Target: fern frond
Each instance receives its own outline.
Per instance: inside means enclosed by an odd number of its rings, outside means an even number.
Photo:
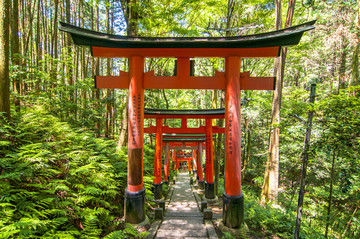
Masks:
[[[115,231],[109,234],[105,237],[103,238],[106,239],[124,239],[128,238],[126,233],[122,230],[118,230],[120,231]]]

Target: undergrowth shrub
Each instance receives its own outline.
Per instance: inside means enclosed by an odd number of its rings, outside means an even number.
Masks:
[[[262,238],[292,238],[294,233],[295,228],[296,210],[290,210],[284,206],[290,203],[279,196],[278,205],[271,203],[264,205],[260,204],[257,192],[257,190],[253,190],[249,187],[244,185],[243,187],[246,194],[244,195],[245,203],[245,221],[252,235],[261,237]],[[319,225],[312,225],[303,219],[301,227],[301,238],[307,239],[318,238],[324,238],[323,234]],[[297,202],[293,202],[295,209]]]
[[[69,124],[62,122],[57,118],[48,114],[42,107],[29,109],[17,123],[10,123],[2,125],[0,131],[0,196],[0,238],[10,238],[14,237],[29,238],[126,238],[143,237],[136,234],[135,229],[125,229],[125,224],[119,220],[123,213],[123,193],[126,186],[127,170],[127,153],[123,151],[115,152],[117,142],[101,138],[94,138],[93,134],[83,129],[72,129]],[[145,187],[150,188],[151,177],[144,177]],[[151,190],[147,189],[147,197],[151,198]]]

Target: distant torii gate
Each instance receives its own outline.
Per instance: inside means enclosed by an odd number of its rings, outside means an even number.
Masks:
[[[127,188],[125,192],[125,222],[136,224],[145,220],[145,189],[143,183],[143,145],[144,123],[144,89],[225,89],[225,189],[223,193],[223,221],[226,226],[233,228],[240,228],[244,222],[244,200],[241,188],[241,163],[240,90],[273,90],[275,83],[274,77],[250,77],[249,73],[240,73],[241,58],[279,57],[281,47],[298,44],[304,32],[314,29],[315,20],[303,24],[272,32],[249,36],[233,37],[201,38],[188,37],[182,38],[167,38],[135,37],[119,36],[92,31],[60,22],[60,30],[70,33],[75,45],[91,46],[91,52],[94,57],[124,57],[129,58],[129,73],[122,72],[119,76],[96,76],[96,88],[108,88],[129,89],[128,175]],[[190,59],[196,57],[220,57],[225,58],[225,72],[216,72],[215,77],[200,77],[190,76]],[[144,73],[144,57],[177,57],[177,76],[155,76],[153,72]]]
[[[204,189],[203,177],[202,162],[201,162],[199,166],[198,157],[199,159],[198,155],[201,154],[201,159],[202,157],[202,150],[205,149],[205,144],[202,142],[186,142],[188,143],[180,142],[163,142],[163,147],[165,151],[171,151],[172,153],[172,160],[174,161],[176,160],[175,151],[178,150],[193,150],[193,163],[194,173],[195,175],[196,173],[198,182],[201,180],[200,185],[201,189]],[[166,153],[165,155],[165,165],[166,163]],[[173,167],[173,171],[177,168]],[[200,153],[198,152],[201,151]]]
[[[154,182],[155,194],[156,198],[161,196],[160,192],[162,191],[161,171],[162,153],[162,138],[164,133],[168,134],[168,141],[177,142],[180,141],[175,139],[181,137],[183,142],[189,142],[196,141],[197,136],[190,134],[203,134],[206,145],[206,172],[205,195],[207,199],[215,199],[215,195],[213,153],[213,133],[224,133],[226,129],[216,126],[212,126],[212,119],[221,119],[225,118],[225,108],[220,109],[214,109],[180,110],[158,109],[144,109],[144,118],[151,118],[156,119],[156,126],[152,126],[144,129],[144,133],[156,133],[155,143]],[[205,119],[207,125],[194,128],[188,128],[187,123],[187,119]],[[181,128],[171,128],[167,126],[163,126],[163,119],[181,119]],[[203,180],[199,181],[199,185],[203,185]],[[187,136],[183,134],[189,134]]]
[[[202,138],[169,138],[165,140],[164,140],[166,144],[167,142],[174,143],[174,142],[183,144],[183,146],[179,146],[176,148],[184,149],[188,149],[189,144],[194,146],[191,149],[195,150],[195,156],[197,168],[197,178],[198,184],[201,189],[204,189],[204,185],[205,185],[205,191],[205,195],[207,199],[211,199],[215,198],[215,196],[214,187],[208,186],[206,186],[207,185],[213,185],[213,183],[209,183],[209,179],[213,178],[213,171],[207,172],[206,176],[207,180],[207,184],[204,184],[203,173],[202,162],[202,154],[203,149],[204,145],[206,147],[206,143],[204,144],[204,143],[208,139]],[[206,165],[207,169],[210,165]]]

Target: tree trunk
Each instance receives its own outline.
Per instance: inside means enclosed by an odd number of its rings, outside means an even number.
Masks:
[[[303,205],[303,201],[305,192],[305,187],[307,170],[307,166],[309,153],[310,143],[311,131],[313,114],[313,110],[311,109],[309,113],[309,116],[306,131],[304,143],[304,150],[302,160],[302,171],[298,201],[297,215],[296,220],[295,230],[295,234],[294,238],[297,239],[299,238],[301,219]],[[315,100],[315,96],[316,84],[312,84],[311,87],[310,100],[310,104],[313,105]]]
[[[356,31],[358,32],[357,37],[357,41],[358,39],[356,46],[354,50],[352,62],[352,77],[349,86],[355,86],[359,84],[359,58],[360,42],[359,44],[360,38],[360,28],[359,30],[360,22],[360,18],[359,14],[360,10],[360,1],[357,1],[357,9],[356,22],[355,27],[356,25]]]
[[[345,36],[341,36],[341,42],[340,40],[341,47],[340,52],[341,50],[340,62],[338,74],[338,95],[340,90],[345,88],[346,63],[347,56],[347,52],[346,47],[347,49],[347,44],[344,42],[346,41]]]
[[[42,13],[41,6],[41,0],[38,0],[37,16],[36,35],[36,54],[37,56],[36,61],[36,65],[40,71],[41,70],[43,69],[40,66],[40,62],[42,58],[42,47],[40,47],[41,45],[41,34],[40,21]],[[38,92],[40,89],[40,78],[37,78],[35,85],[35,90]]]
[[[281,52],[279,57],[275,59],[274,75],[276,76],[276,88],[273,95],[272,110],[271,127],[269,135],[269,142],[266,166],[265,171],[264,179],[264,183],[262,189],[261,198],[261,202],[264,203],[268,201],[276,201],[278,196],[279,174],[279,139],[280,131],[279,127],[280,121],[280,115],[282,92],[284,71],[285,67],[285,63],[287,48],[282,48]],[[276,16],[275,20],[276,30],[281,29],[282,25],[282,0],[275,0],[275,12]],[[296,0],[290,0],[289,3],[285,27],[291,26],[295,7]]]
[[[250,155],[251,141],[251,130],[249,126],[249,124],[251,123],[247,122],[246,127],[245,135],[244,139],[246,139],[246,148],[244,144],[244,150],[243,159],[244,157],[243,163],[243,167],[241,172],[242,180],[243,182],[246,171],[249,164]],[[247,140],[246,137],[246,133],[247,135]]]
[[[4,111],[4,116],[10,120],[10,90],[9,67],[9,16],[10,0],[0,0],[0,53],[1,51],[0,58],[0,114]]]
[[[11,49],[12,61],[12,65],[20,67],[19,55],[20,51],[19,47],[19,33],[18,35],[19,29],[19,9],[18,0],[13,0],[12,10],[11,31]],[[20,88],[20,80],[18,76],[17,75],[14,79],[15,91],[16,91],[14,101],[16,110],[20,112],[20,97],[21,93]]]
[[[349,85],[350,86],[357,86],[359,83],[359,55],[360,43],[358,42],[354,50],[352,62],[352,76],[351,81]]]
[[[95,105],[97,117],[95,125],[96,132],[95,135],[96,137],[100,137],[101,131],[101,125],[100,116],[101,118],[100,109],[101,105],[100,100],[100,89],[95,89]],[[94,10],[95,10],[95,31],[99,31],[99,8],[96,3],[94,6],[96,6]],[[95,67],[95,76],[99,75],[100,69],[100,59],[98,58],[96,58]]]
[[[328,201],[327,216],[326,220],[325,237],[326,239],[328,236],[328,230],[330,222],[330,217],[332,202],[333,183],[334,179],[334,170],[335,166],[336,152],[336,147],[333,151],[332,165],[331,168],[330,181],[329,196]]]
[[[69,100],[72,105],[71,109],[71,113],[75,114],[74,115],[75,120],[76,119],[77,109],[77,105],[75,101],[76,97],[74,96],[75,92],[73,89],[74,82],[73,77],[73,57],[69,57],[72,55],[72,50],[73,46],[70,34],[66,34],[66,49],[69,60],[66,65],[67,81],[68,86],[69,90]],[[70,9],[71,3],[70,5],[70,0],[66,0],[66,22],[71,25],[71,13]]]
[[[126,96],[125,105],[125,106],[122,113],[122,119],[120,132],[118,144],[118,148],[120,148],[122,146],[126,146],[127,144],[127,137],[128,119],[128,99]]]
[[[54,9],[55,7],[54,25],[53,29],[52,50],[52,55],[53,59],[51,63],[51,81],[56,82],[57,74],[57,65],[56,60],[58,57],[58,39],[57,35],[58,29],[57,30],[58,14],[58,6],[59,0],[55,0],[55,4]],[[51,88],[55,87],[54,86],[53,84]]]
[[[105,133],[105,137],[109,137],[111,130],[111,121],[112,115],[111,113],[112,109],[111,102],[112,104],[111,97],[111,89],[107,89],[106,98],[106,112]],[[106,19],[107,33],[109,34],[111,33],[110,24],[110,10],[108,4],[106,7]],[[107,58],[107,75],[110,76],[111,74],[111,59],[109,58]]]

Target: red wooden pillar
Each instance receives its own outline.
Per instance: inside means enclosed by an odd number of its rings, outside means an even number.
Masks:
[[[223,194],[223,220],[225,225],[231,228],[240,228],[244,222],[244,204],[243,195],[241,191],[241,128],[240,124],[241,116],[240,108],[241,104],[240,73],[240,57],[235,56],[231,56],[225,58],[225,76],[226,80],[225,97],[225,171],[225,190]]]
[[[176,170],[176,150],[172,150],[172,167],[173,165],[172,170]]]
[[[213,154],[213,144],[212,123],[212,119],[206,119],[206,133],[205,137],[206,147],[206,174],[205,193],[205,197],[208,199],[214,199],[215,197],[214,173]]]
[[[197,171],[197,155],[196,150],[193,150],[192,154],[193,156],[193,171],[195,175]]]
[[[202,164],[202,143],[200,142],[198,146],[197,164],[197,168],[198,184],[200,189],[204,189],[203,173]]]
[[[170,161],[169,163],[170,159],[169,161],[170,156],[169,147],[169,143],[166,143],[165,146],[165,151],[164,168],[164,182],[168,182],[169,178],[169,167]]]
[[[190,156],[187,160],[188,166],[188,170],[190,174],[191,171],[191,159]]]
[[[163,119],[156,119],[156,127],[155,148],[155,152],[154,173],[154,198],[157,199],[161,199],[162,197],[162,146],[162,133]]]
[[[127,188],[125,191],[125,221],[133,224],[137,224],[145,220],[145,189],[143,185],[143,153],[144,105],[144,58],[137,56],[131,56],[129,60],[129,79],[130,83],[129,88],[129,109],[128,116],[129,114],[128,133],[128,173]]]
[[[179,170],[180,166],[180,162],[178,157],[176,155],[176,170]]]
[[[171,159],[171,153],[169,148],[168,153],[168,158],[167,171],[168,179],[169,181],[170,171],[170,166],[171,162],[170,157]]]

